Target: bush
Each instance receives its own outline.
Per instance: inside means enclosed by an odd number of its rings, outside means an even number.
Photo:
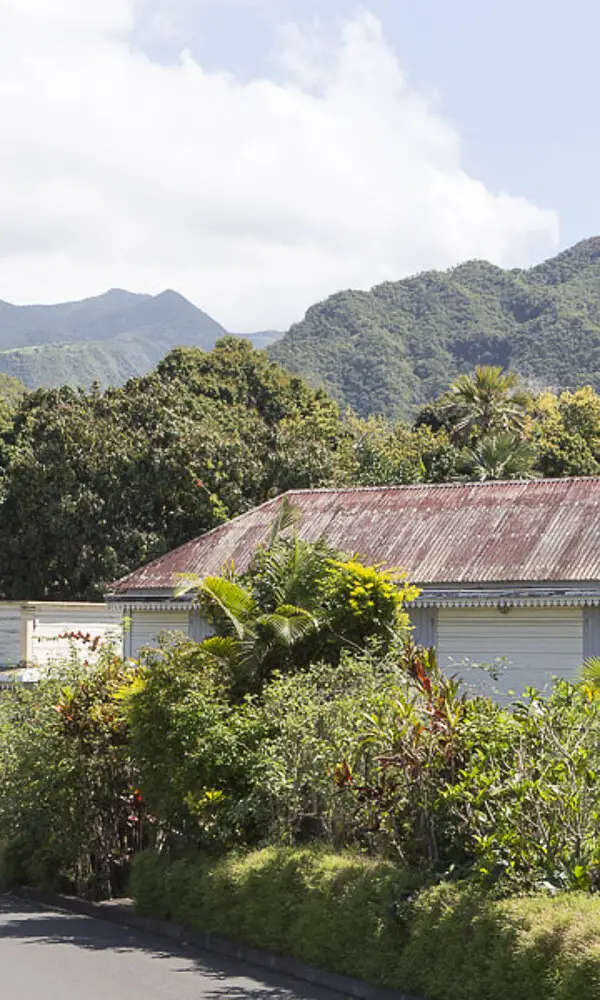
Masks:
[[[429,865],[442,872],[454,869],[514,892],[539,887],[597,889],[600,881],[600,690],[590,685],[558,682],[547,699],[532,690],[509,712],[485,698],[469,699],[456,681],[444,675],[426,651],[408,647],[405,656],[405,678],[383,702],[381,711],[367,721],[361,743],[371,762],[369,782],[346,765],[340,780],[363,808],[365,828],[378,832],[378,839],[370,841],[377,850],[394,849],[404,865]]]
[[[241,705],[231,704],[213,658],[204,656],[202,646],[184,639],[175,639],[145,652],[136,679],[129,692],[126,703],[131,752],[144,801],[153,820],[154,840],[161,849],[173,850],[187,844],[210,847],[244,843],[260,836],[247,801],[256,780],[254,762],[258,750],[271,725],[250,699]]]
[[[356,806],[333,779],[340,760],[351,759],[353,768],[366,779],[365,756],[358,742],[363,719],[381,706],[394,690],[400,676],[396,664],[367,655],[355,660],[345,655],[339,667],[319,665],[295,674],[275,676],[264,688],[261,699],[247,697],[242,703],[231,702],[211,658],[203,656],[202,647],[186,641],[174,641],[147,655],[128,699],[127,712],[131,745],[143,798],[155,822],[156,843],[169,850],[187,844],[208,848],[292,842],[317,837],[342,844],[354,839]]]
[[[413,884],[409,875],[390,863],[363,861],[307,848],[270,848],[244,855],[232,854],[216,859],[208,855],[198,855],[169,864],[154,854],[142,854],[134,863],[131,890],[139,913],[157,916],[287,955],[332,970],[384,983],[383,969],[391,966],[398,953],[402,932],[391,915],[395,903],[405,898]]]
[[[32,689],[17,687],[3,693],[0,703],[0,827],[4,841],[0,876],[6,884],[28,882],[48,888],[69,889],[98,898],[111,895],[123,888],[129,859],[141,843],[141,817],[120,699],[121,689],[131,683],[131,669],[107,649],[93,668],[80,663],[75,653],[71,661],[56,664],[50,674]]]
[[[179,639],[147,652],[136,669],[107,654],[96,667],[65,663],[33,691],[13,690],[0,699],[0,830],[5,841],[4,878],[76,889],[90,895],[108,895],[122,890],[130,856],[143,844],[174,853],[188,847],[223,851],[318,841],[336,850],[353,848],[421,873],[421,879],[451,875],[485,883],[497,894],[538,888],[591,889],[600,888],[600,690],[590,685],[558,684],[548,699],[533,692],[511,712],[484,698],[469,699],[455,680],[443,676],[429,653],[414,646],[387,653],[342,654],[339,665],[318,664],[294,673],[273,676],[258,695],[232,699],[226,674],[201,645]]]
[[[551,884],[555,889],[600,888],[600,694],[596,687],[559,682],[547,699],[532,691],[511,712],[484,698],[469,698],[456,681],[440,672],[431,653],[410,645],[382,657],[376,652],[342,656],[340,665],[316,664],[305,670],[272,677],[258,696],[233,701],[211,657],[192,642],[176,642],[148,655],[126,708],[133,757],[145,803],[156,822],[157,843],[172,850],[187,845],[213,849],[297,843],[318,839],[338,849],[353,846],[421,871],[454,872],[514,891]]]
[[[283,954],[317,966],[396,989],[413,991],[435,1000],[595,1000],[600,991],[600,900],[579,893],[495,901],[472,887],[443,884],[415,891],[414,877],[393,864],[308,849],[270,848],[246,855],[234,854],[215,859],[206,854],[169,863],[155,854],[143,854],[134,862],[131,888],[137,910],[145,915],[168,919]]]

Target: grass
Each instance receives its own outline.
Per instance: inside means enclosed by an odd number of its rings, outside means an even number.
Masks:
[[[597,1000],[600,996],[600,900],[583,894],[493,900],[464,886],[444,885],[415,892],[414,878],[394,865],[307,849],[270,848],[245,855],[231,855],[217,859],[201,855],[170,863],[151,853],[142,854],[134,865],[131,890],[139,912],[219,934],[383,986],[410,991],[433,1000]]]

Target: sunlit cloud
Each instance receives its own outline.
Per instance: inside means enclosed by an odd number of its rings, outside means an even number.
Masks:
[[[3,140],[0,175],[0,298],[24,302],[82,297],[115,285],[149,292],[175,287],[233,330],[287,326],[314,301],[343,287],[364,287],[429,267],[442,267],[477,256],[512,265],[540,258],[558,244],[557,214],[522,198],[492,191],[464,170],[458,131],[408,81],[377,20],[365,12],[346,22],[335,44],[291,25],[283,29],[278,81],[260,78],[248,81],[205,69],[188,51],[174,64],[160,65],[133,43],[144,17],[157,35],[181,30],[181,24],[163,17],[166,7],[141,5],[129,0],[5,0],[0,7],[0,127]]]

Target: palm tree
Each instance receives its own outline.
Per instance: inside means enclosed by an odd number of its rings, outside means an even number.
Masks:
[[[484,437],[472,448],[467,450],[468,462],[470,469],[469,478],[478,481],[523,479],[530,479],[535,477],[533,467],[536,456],[534,450],[528,445],[509,433],[501,433]]]
[[[288,538],[288,533],[298,521],[301,513],[284,497],[273,523],[266,546],[255,554],[249,573],[251,590],[227,576],[202,578],[194,574],[181,574],[176,597],[194,591],[206,609],[217,634],[203,642],[203,648],[229,669],[246,689],[267,676],[274,664],[282,668],[293,647],[316,631],[318,626],[314,605],[315,582],[333,553],[325,546],[307,544],[300,541],[295,532]]]
[[[523,430],[526,414],[526,396],[518,391],[518,376],[513,373],[504,373],[500,366],[477,366],[473,374],[459,375],[447,393],[443,408],[452,412],[455,437],[466,440],[475,436],[484,436],[497,432],[509,432],[518,433]]]
[[[217,634],[203,642],[203,649],[231,671],[234,682],[240,682],[245,691],[262,682],[275,666],[282,668],[292,647],[315,631],[317,627],[317,620],[311,612],[290,604],[280,604],[271,611],[264,612],[259,606],[252,593],[240,584],[225,577],[211,577],[202,579],[190,573],[182,577],[176,592],[176,597],[195,590],[201,604],[206,608]]]

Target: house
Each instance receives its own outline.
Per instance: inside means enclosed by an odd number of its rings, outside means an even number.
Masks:
[[[526,685],[542,688],[556,675],[574,677],[585,658],[600,653],[600,478],[295,491],[286,494],[300,516],[295,530],[307,541],[323,538],[334,547],[373,563],[403,568],[423,592],[410,611],[418,641],[436,646],[442,665],[463,674],[470,663],[489,664],[504,657],[504,669],[496,687],[489,674],[479,670],[466,674],[478,687],[520,693]],[[282,497],[272,500],[168,554],[113,585],[107,603],[132,620],[125,651],[133,656],[142,645],[152,642],[162,630],[178,630],[200,640],[207,628],[191,600],[176,600],[172,594],[178,573],[214,575],[233,562],[238,571],[245,571],[257,547],[266,542]]]
[[[76,633],[100,638],[105,641],[112,639],[121,643],[121,616],[118,610],[105,604],[33,602],[0,602],[0,686],[18,680],[26,682],[37,678],[40,669],[48,665],[51,660],[69,655],[72,643],[67,636]],[[91,655],[88,647],[86,657]]]

